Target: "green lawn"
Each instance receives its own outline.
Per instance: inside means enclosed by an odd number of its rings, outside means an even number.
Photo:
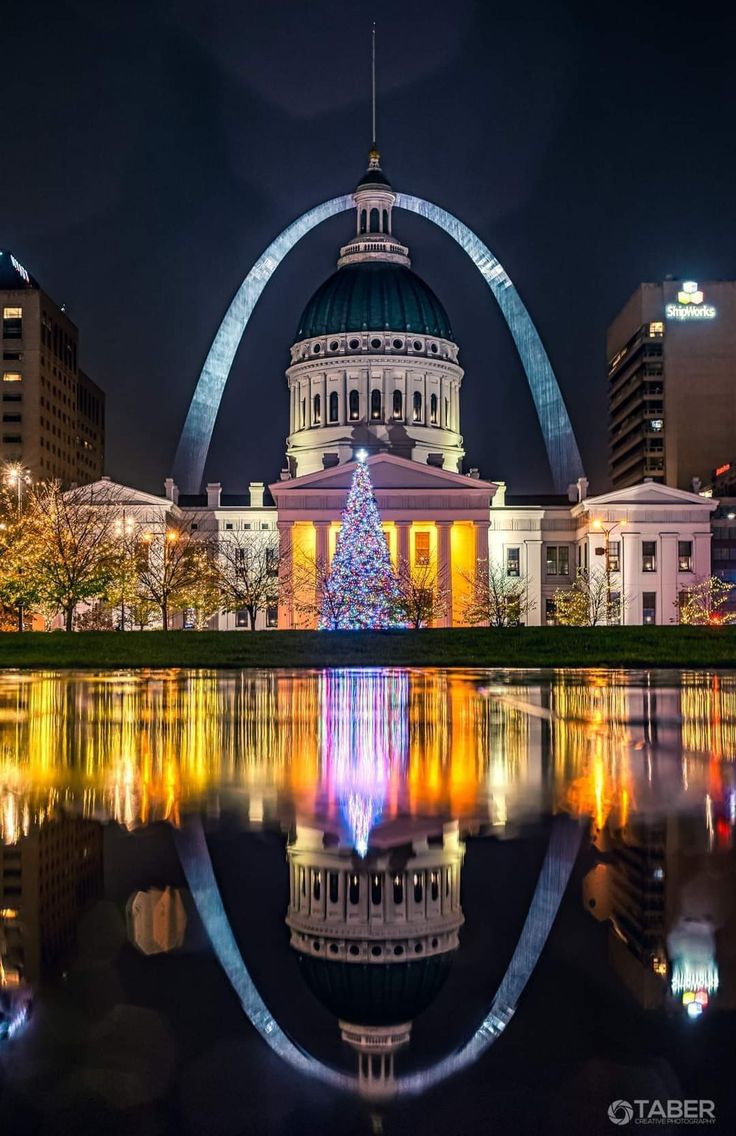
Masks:
[[[355,632],[229,632],[23,633],[0,633],[0,668],[21,667],[81,668],[120,667],[245,667],[283,666],[287,667],[400,665],[538,667],[629,666],[736,667],[736,628],[672,627],[579,628],[449,629],[365,633]]]

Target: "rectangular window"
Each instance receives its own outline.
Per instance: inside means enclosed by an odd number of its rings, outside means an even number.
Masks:
[[[644,592],[642,595],[642,618],[643,624],[656,624],[656,593],[652,592]]]
[[[609,541],[609,570],[612,572],[620,572],[620,541]]]
[[[19,423],[23,420],[21,414],[17,413],[15,414],[7,413],[3,415],[3,419],[2,419],[4,423]]]
[[[692,572],[693,568],[693,546],[692,541],[678,541],[678,572]]]
[[[430,562],[430,534],[427,532],[417,532],[415,535],[415,563],[419,566],[427,566]]]
[[[656,555],[656,541],[642,541],[642,572],[654,572],[657,570]]]
[[[17,372],[9,371],[4,371],[2,376],[3,382],[9,383],[12,382],[18,382],[22,381],[22,374]]]
[[[278,609],[277,605],[269,605],[266,610],[266,624],[267,628],[278,628]]]
[[[546,598],[545,601],[545,623],[548,625],[554,625],[556,617],[555,599]]]
[[[654,321],[649,324],[649,338],[661,338],[664,334],[664,323],[661,321]]]
[[[506,573],[508,577],[520,577],[520,547],[509,547],[506,551]]]
[[[547,574],[557,576],[569,576],[569,547],[565,545],[561,546],[547,546],[546,555]]]
[[[15,307],[7,306],[3,308],[3,338],[8,339],[17,339],[22,338],[22,307]]]
[[[2,439],[3,443],[8,444],[20,444],[22,440],[21,435],[17,434],[3,434]]]
[[[248,613],[246,609],[238,609],[235,614],[235,624],[236,628],[248,628]]]

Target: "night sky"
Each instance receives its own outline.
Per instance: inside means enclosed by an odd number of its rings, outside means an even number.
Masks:
[[[4,6],[2,21],[3,123],[0,247],[11,249],[80,327],[82,365],[108,394],[108,473],[142,488],[158,489],[168,472],[192,391],[220,319],[245,273],[272,238],[305,209],[354,187],[365,166],[370,139],[370,24],[378,23],[379,149],[395,188],[427,198],[456,214],[482,237],[508,271],[537,324],[560,382],[594,488],[606,487],[605,329],[638,282],[673,275],[705,280],[735,276],[733,35],[712,4],[642,2],[614,7],[598,2],[497,3],[448,0],[341,0],[208,0],[25,0]],[[549,474],[527,384],[503,321],[476,271],[451,240],[419,219],[397,211],[394,230],[409,243],[415,266],[449,310],[466,372],[462,408],[467,463],[520,492],[549,491]],[[279,475],[289,419],[284,369],[301,310],[312,292],[330,272],[353,223],[345,214],[311,233],[279,270],[256,310],[226,391],[205,474],[232,492]]]

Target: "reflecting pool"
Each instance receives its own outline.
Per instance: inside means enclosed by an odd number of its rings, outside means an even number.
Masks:
[[[660,1116],[657,1101],[694,1101],[687,1126],[734,1132],[736,1095],[723,1058],[736,1039],[736,673],[382,669],[0,673],[0,1093],[4,1133],[90,1131],[185,1133],[437,1131],[610,1132],[616,1122],[676,1124],[675,1106]]]

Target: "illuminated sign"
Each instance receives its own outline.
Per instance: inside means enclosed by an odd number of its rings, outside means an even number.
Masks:
[[[728,472],[731,468],[731,464],[732,463],[728,462],[717,467],[714,472],[714,476],[718,477]]]
[[[677,294],[677,302],[671,302],[666,305],[665,312],[667,318],[681,321],[704,320],[710,320],[716,317],[716,309],[711,305],[704,303],[704,294],[695,281],[685,281]]]
[[[30,284],[30,278],[29,274],[23,265],[11,254],[11,263],[20,276],[23,278],[26,283]]]

